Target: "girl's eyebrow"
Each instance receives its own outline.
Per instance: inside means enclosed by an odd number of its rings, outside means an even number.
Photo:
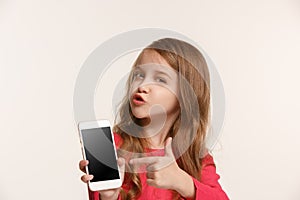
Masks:
[[[162,74],[167,76],[168,78],[173,79],[172,76],[173,75],[171,75],[167,72],[163,71],[165,70],[156,69],[153,71],[157,74]],[[146,71],[142,68],[144,67],[138,66],[137,65],[133,71],[140,71],[144,72]],[[175,71],[174,73],[176,73]]]
[[[174,75],[177,76],[177,72],[174,70],[175,71],[171,71],[174,69],[165,69],[165,70],[161,68],[155,68],[157,69],[153,69],[154,74],[161,74],[166,76],[171,80],[175,79],[174,78],[173,74]],[[134,68],[133,72],[138,71],[145,72],[147,71],[145,67],[142,65],[138,65]],[[149,67],[151,67],[150,65]]]
[[[172,76],[165,72],[163,71],[157,70],[155,71],[157,74],[161,74],[166,76],[170,79],[173,79]]]
[[[134,71],[138,70],[142,70],[143,69],[139,66],[137,66],[132,70]]]

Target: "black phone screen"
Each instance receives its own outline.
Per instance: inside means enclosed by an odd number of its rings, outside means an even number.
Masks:
[[[117,165],[116,157],[113,144],[110,127],[103,127],[99,128],[87,129],[81,130],[84,145],[84,149],[86,156],[86,158],[89,162],[88,167],[89,173],[95,177],[90,181],[93,182],[104,181],[108,180],[119,179],[119,175]]]

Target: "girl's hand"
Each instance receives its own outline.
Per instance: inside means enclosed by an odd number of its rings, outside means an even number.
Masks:
[[[192,179],[186,172],[179,168],[176,161],[175,157],[173,153],[171,145],[172,139],[170,136],[166,141],[164,151],[165,149],[165,155],[163,156],[146,157],[140,158],[131,159],[129,163],[133,165],[141,166],[146,164],[146,170],[147,184],[155,187],[160,188],[175,190],[183,197],[193,197],[195,193],[194,183]]]
[[[112,199],[117,199],[119,195],[120,189],[122,188],[118,188],[114,189],[111,189],[98,191],[101,197],[101,200]],[[121,179],[123,183],[124,178],[125,166],[125,159],[123,158],[118,158],[118,164],[120,169],[121,175]],[[88,160],[81,160],[79,163],[79,167],[82,172],[86,173],[85,168],[88,164],[89,163]],[[87,182],[93,179],[93,175],[89,175],[85,174],[86,175],[81,176],[81,180],[85,183],[89,183]]]

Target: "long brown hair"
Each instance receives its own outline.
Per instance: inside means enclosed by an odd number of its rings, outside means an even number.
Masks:
[[[138,57],[135,62],[132,69],[136,67],[146,50],[152,50],[157,52],[167,61],[170,66],[178,72],[179,76],[179,92],[178,99],[180,106],[180,114],[169,131],[167,137],[173,137],[173,142],[172,147],[178,166],[192,176],[199,180],[201,179],[201,155],[205,150],[205,139],[209,121],[210,109],[210,83],[208,67],[204,58],[198,49],[186,42],[177,39],[169,38],[166,38],[155,41],[143,50]],[[114,131],[122,137],[123,141],[120,149],[126,151],[120,151],[121,156],[130,159],[122,152],[143,153],[145,149],[149,144],[146,138],[140,138],[133,135],[139,132],[139,126],[134,125],[139,122],[131,113],[129,91],[131,86],[132,72],[127,80],[127,92],[120,105],[119,114],[116,125],[114,127]],[[141,193],[142,187],[138,173],[130,173],[130,166],[126,163],[126,170],[124,184],[130,186],[128,193],[122,192],[122,199],[137,199]],[[178,198],[178,194],[175,193],[174,198]]]

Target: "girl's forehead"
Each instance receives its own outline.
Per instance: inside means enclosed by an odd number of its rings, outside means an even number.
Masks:
[[[153,50],[144,50],[143,53],[142,53],[138,63],[136,64],[141,65],[152,63],[154,63],[164,65],[171,67],[169,64],[160,54]]]
[[[137,64],[134,68],[148,71],[155,71],[167,73],[172,75],[176,75],[177,73],[177,71],[163,58],[160,54],[153,50],[144,50]]]
[[[135,66],[134,71],[139,70],[144,71],[142,72],[157,73],[161,73],[166,74],[172,77],[177,77],[178,75],[177,71],[174,70],[171,66],[167,65],[160,64],[156,63],[148,63],[144,64]]]

